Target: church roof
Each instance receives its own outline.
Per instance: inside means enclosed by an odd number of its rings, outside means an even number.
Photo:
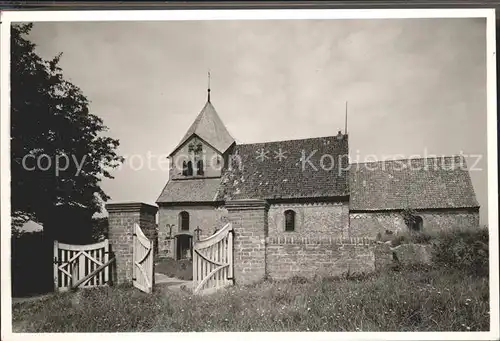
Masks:
[[[348,144],[347,135],[336,136],[240,145],[236,145],[232,163],[233,169],[225,172],[222,178],[222,185],[218,196],[219,200],[258,198],[263,199],[290,199],[336,197],[348,195],[348,185],[347,164]],[[343,170],[339,166],[340,161],[344,165]]]
[[[214,148],[221,153],[223,153],[235,142],[233,138],[227,130],[209,99],[193,123],[172,153],[173,154],[180,147],[194,134],[202,139]]]
[[[220,186],[220,178],[204,178],[200,179],[174,180],[170,179],[157,200],[156,203],[204,202],[211,202],[215,200]]]
[[[459,156],[449,157],[396,160],[366,163],[351,164],[350,171],[350,210],[368,211],[387,210],[410,208],[417,209],[454,208],[475,208],[479,207],[474,191],[469,173],[464,158]]]

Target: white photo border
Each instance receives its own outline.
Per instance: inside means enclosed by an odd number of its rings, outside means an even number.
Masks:
[[[86,339],[103,338],[111,340],[138,340],[146,336],[141,333],[47,333],[40,334],[12,333],[12,312],[10,258],[11,219],[10,214],[10,31],[11,23],[29,22],[92,21],[151,21],[206,20],[290,20],[313,19],[399,19],[422,18],[487,18],[487,141],[488,171],[488,218],[490,249],[490,332],[312,332],[304,333],[284,332],[278,334],[261,332],[247,333],[146,333],[149,340],[164,340],[169,337],[178,339],[189,340],[212,338],[216,340],[253,339],[270,340],[277,337],[293,340],[301,340],[305,337],[310,340],[339,339],[374,340],[428,340],[443,339],[466,340],[486,340],[499,338],[499,302],[498,226],[497,105],[495,18],[495,9],[329,9],[197,10],[114,10],[56,11],[1,11],[0,62],[0,97],[1,119],[0,123],[1,151],[1,226],[1,317],[1,340],[64,340],[70,337],[73,341]]]

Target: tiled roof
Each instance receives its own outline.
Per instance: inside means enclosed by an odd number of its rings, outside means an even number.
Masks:
[[[182,145],[183,145],[194,133],[220,152],[223,153],[235,142],[233,138],[228,132],[219,116],[210,101],[208,101],[186,133],[172,153],[173,153]]]
[[[159,203],[188,202],[210,202],[215,200],[220,184],[220,178],[205,178],[201,179],[175,180],[169,180],[156,202]]]
[[[350,171],[350,210],[385,210],[410,208],[414,209],[435,208],[468,208],[479,207],[464,157],[458,156],[454,157],[444,157],[421,159],[396,160],[367,163],[351,164]]]
[[[219,195],[219,200],[259,198],[264,199],[287,199],[348,196],[348,183],[347,166],[348,142],[347,135],[340,135],[339,137],[335,136],[252,144],[236,145],[234,153],[234,157],[231,163],[233,169],[225,172],[222,179],[222,186]],[[338,167],[341,161],[343,165],[343,171]],[[280,149],[283,155],[280,159]]]

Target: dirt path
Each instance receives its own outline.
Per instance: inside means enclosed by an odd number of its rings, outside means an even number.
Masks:
[[[192,281],[188,281],[170,277],[160,273],[155,273],[155,284],[166,288],[169,290],[176,291],[191,290],[192,286]]]

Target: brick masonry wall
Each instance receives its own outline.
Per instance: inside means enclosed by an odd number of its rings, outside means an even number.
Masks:
[[[139,225],[147,238],[153,241],[153,249],[156,255],[158,252],[158,232],[156,222],[156,214],[142,212],[139,218]]]
[[[116,260],[113,267],[112,276],[113,282],[117,284],[132,282],[133,260],[133,241],[134,223],[139,224],[145,235],[149,238],[154,235],[156,214],[157,207],[140,203],[127,203],[123,204],[118,203],[105,205],[108,212],[110,248],[114,255]]]
[[[311,236],[326,236],[336,238],[348,238],[349,214],[348,202],[344,203],[322,203],[300,204],[274,204],[270,206],[269,213],[269,237],[289,235],[288,236],[306,237]],[[293,210],[295,213],[295,232],[285,232],[284,214],[285,210]]]
[[[375,212],[373,213],[350,213],[350,220],[349,237],[364,237],[375,238],[378,233],[384,234],[387,229],[395,233],[409,230],[399,212]],[[461,227],[471,228],[479,226],[479,212],[462,209],[438,211],[429,210],[417,211],[418,215],[422,217],[423,221],[423,231],[431,232],[453,228],[463,228]]]
[[[375,259],[374,246],[369,242],[361,243],[342,244],[335,240],[305,240],[301,238],[292,240],[288,238],[286,240],[277,238],[268,238],[267,253],[267,270],[268,274],[272,279],[281,280],[296,276],[311,278],[317,276],[321,277],[336,276],[341,275],[348,272],[353,273],[369,273],[375,271]]]
[[[459,228],[472,228],[479,227],[479,211],[457,210],[451,210],[447,211],[434,212],[430,211],[418,213],[423,219],[423,231],[434,231]]]
[[[349,237],[360,237],[375,238],[379,232],[382,236],[387,229],[394,232],[406,231],[407,227],[400,213],[387,212],[377,213],[350,213],[350,220]]]
[[[133,238],[133,224],[140,221],[140,212],[114,212],[109,214],[109,238],[111,246],[110,247],[116,259],[114,266],[113,282],[119,284],[131,281],[132,277]]]
[[[207,206],[161,206],[159,210],[158,227],[158,251],[160,257],[169,257],[174,258],[174,236],[179,233],[184,233],[196,237],[195,229],[198,227],[201,229],[200,238],[205,238],[213,234],[216,228],[221,229],[228,221],[228,215],[227,210],[223,207]],[[179,220],[179,214],[183,211],[188,212],[190,217],[189,231],[180,231]],[[171,234],[169,227],[171,227]]]
[[[233,224],[234,238],[233,245],[234,273],[234,279],[236,284],[249,284],[254,283],[265,278],[266,270],[266,236],[268,232],[268,206],[266,202],[261,200],[239,200],[230,202],[226,206],[229,213],[229,220]]]

